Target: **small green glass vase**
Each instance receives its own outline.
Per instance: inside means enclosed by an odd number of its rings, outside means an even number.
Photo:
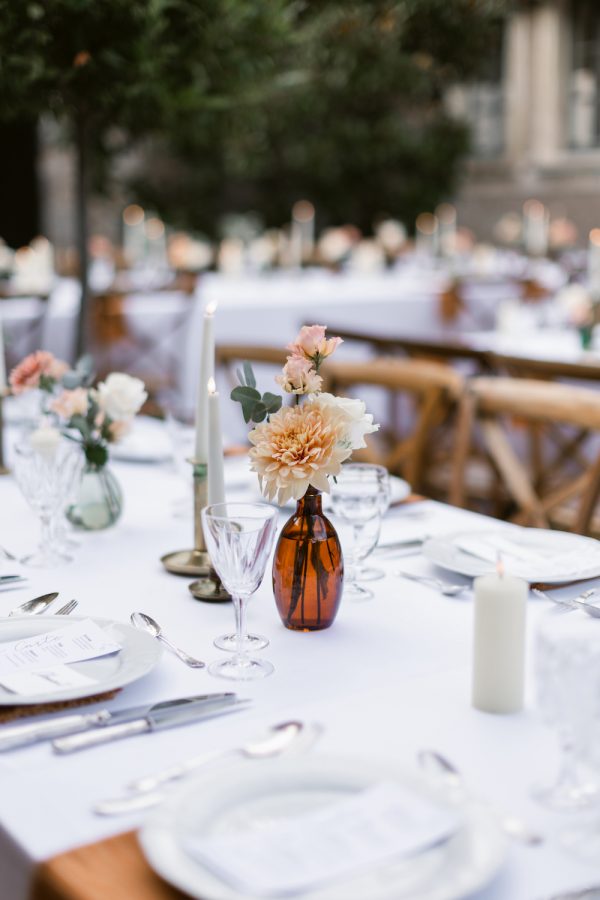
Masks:
[[[105,529],[115,524],[121,515],[123,507],[123,496],[119,483],[107,465],[98,466],[86,460],[74,501],[67,509],[66,516],[75,528],[89,531]]]

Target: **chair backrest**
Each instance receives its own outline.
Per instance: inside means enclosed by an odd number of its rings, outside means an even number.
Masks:
[[[440,363],[416,360],[381,358],[366,362],[346,362],[334,361],[323,367],[325,389],[342,396],[355,392],[356,387],[371,386],[383,389],[388,399],[388,430],[380,436],[386,439],[388,446],[377,449],[374,440],[369,448],[369,453],[364,455],[370,461],[385,465],[391,471],[398,471],[409,481],[414,490],[423,490],[431,447],[430,438],[432,431],[445,421],[450,408],[454,406],[463,389],[464,379],[451,368]],[[397,397],[405,394],[414,401],[415,412],[409,432],[404,436],[397,418]]]
[[[513,520],[521,524],[543,527],[566,523],[565,504],[570,503],[569,529],[583,534],[589,531],[594,507],[600,491],[600,454],[597,449],[591,458],[582,451],[592,431],[600,433],[600,393],[590,389],[524,378],[481,377],[470,380],[462,398],[456,440],[450,501],[459,506],[465,505],[467,466],[477,439],[516,509]],[[526,428],[527,446],[515,439],[515,424]]]

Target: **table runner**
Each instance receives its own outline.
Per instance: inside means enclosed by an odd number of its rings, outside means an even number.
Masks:
[[[34,874],[30,900],[121,900],[181,900],[185,895],[170,886],[154,873],[145,860],[136,838],[135,832],[127,832],[105,840],[68,851],[42,863],[36,870]]]

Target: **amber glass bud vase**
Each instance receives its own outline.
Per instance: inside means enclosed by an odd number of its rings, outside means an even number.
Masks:
[[[298,500],[296,511],[283,528],[276,547],[273,568],[273,586],[278,611],[285,626],[293,630],[314,631],[330,627],[336,617],[343,589],[343,559],[339,539],[331,522],[323,515],[320,492],[310,486],[304,497]]]

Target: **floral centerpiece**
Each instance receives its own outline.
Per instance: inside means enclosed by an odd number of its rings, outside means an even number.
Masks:
[[[77,496],[67,511],[67,516],[76,527],[93,530],[106,527],[116,522],[122,511],[122,494],[117,481],[108,467],[110,444],[120,440],[129,430],[133,419],[147,398],[144,384],[140,379],[118,372],[109,374],[105,380],[94,386],[92,362],[89,357],[81,358],[74,369],[45,351],[38,351],[29,355],[11,372],[9,380],[12,394],[18,395],[33,390],[40,390],[42,397],[41,410],[45,418],[58,426],[66,438],[80,444],[85,461]]]
[[[303,326],[294,342],[287,347],[290,352],[282,372],[276,379],[285,393],[294,397],[294,405],[284,406],[282,397],[271,393],[259,394],[251,366],[247,362],[238,376],[241,383],[231,393],[232,399],[241,403],[245,421],[255,423],[249,439],[252,446],[249,453],[251,469],[257,473],[261,489],[265,497],[282,505],[293,499],[297,502],[297,509],[283,529],[276,548],[273,571],[274,596],[282,619],[287,627],[299,630],[317,630],[330,626],[335,618],[341,597],[343,574],[342,552],[335,529],[322,512],[320,493],[329,491],[329,479],[335,477],[354,450],[366,446],[365,436],[379,429],[362,400],[338,397],[322,391],[323,381],[320,371],[322,364],[342,343],[339,337],[327,338],[325,325]]]

